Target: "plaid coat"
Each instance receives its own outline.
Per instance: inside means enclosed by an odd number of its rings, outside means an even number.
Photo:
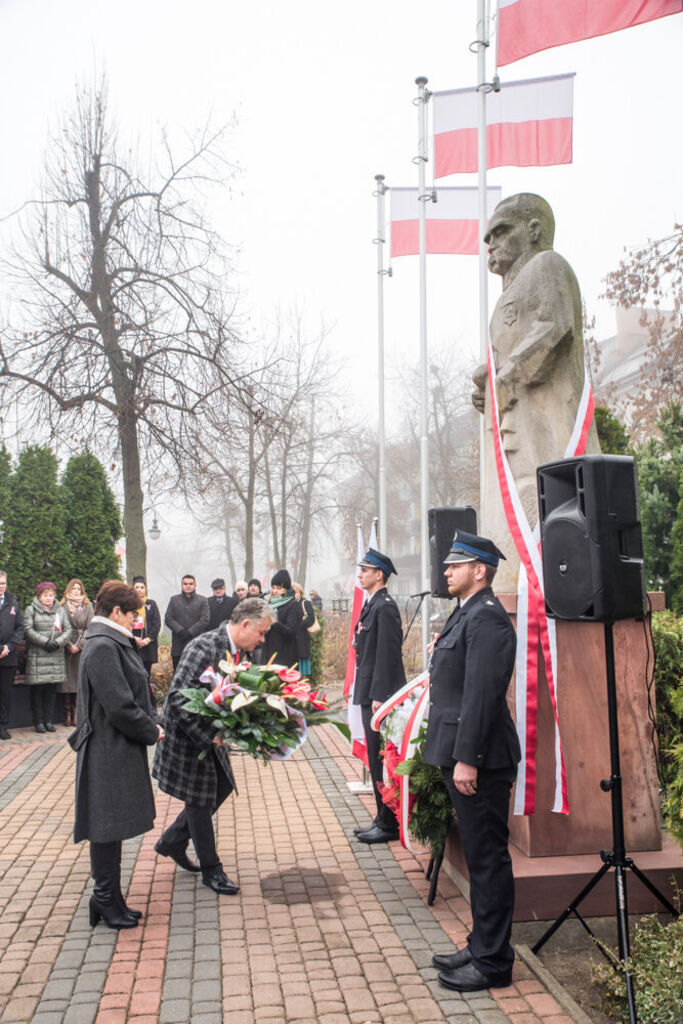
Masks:
[[[230,646],[226,623],[222,623],[216,630],[201,635],[188,644],[177,667],[164,709],[163,722],[165,737],[156,747],[152,773],[163,792],[199,807],[215,808],[217,793],[217,771],[220,767],[234,787],[234,779],[227,750],[211,744],[216,732],[211,718],[199,716],[183,709],[186,700],[179,691],[194,687],[205,689],[208,695],[211,687],[199,682],[199,676],[210,666],[216,668]],[[204,750],[215,754],[199,761],[198,756]]]

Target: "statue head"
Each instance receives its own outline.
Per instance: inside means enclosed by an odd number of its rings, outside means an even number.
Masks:
[[[551,207],[542,197],[529,193],[520,193],[504,199],[498,204],[489,223],[484,239],[488,247],[488,266],[492,272],[505,277],[519,261],[525,262],[537,252],[551,250],[553,246],[555,222]]]

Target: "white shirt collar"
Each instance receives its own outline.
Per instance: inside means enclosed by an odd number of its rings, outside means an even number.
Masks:
[[[91,620],[92,624],[103,624],[113,629],[118,631],[130,639],[135,639],[131,631],[116,623],[108,617],[96,615]]]

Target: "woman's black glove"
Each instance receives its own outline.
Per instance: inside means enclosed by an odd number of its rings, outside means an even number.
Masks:
[[[54,652],[59,648],[59,644],[54,640],[49,640],[46,644],[44,649],[48,652]]]

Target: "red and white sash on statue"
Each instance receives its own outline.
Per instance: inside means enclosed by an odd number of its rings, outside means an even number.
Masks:
[[[384,718],[407,699],[416,689],[422,687],[423,691],[412,710],[402,735],[399,752],[401,761],[411,758],[414,752],[420,730],[429,709],[429,673],[427,669],[419,675],[406,683],[383,704],[371,718],[371,728],[379,732],[379,727]],[[412,851],[409,835],[409,799],[410,777],[403,774],[400,778],[399,799],[399,830],[401,843],[407,850]]]
[[[520,561],[517,606],[516,705],[517,728],[523,755],[518,774],[514,813],[531,815],[535,812],[538,685],[538,647],[540,643],[555,721],[555,790],[553,812],[569,813],[566,773],[560,734],[557,700],[557,656],[555,622],[547,617],[545,609],[539,526],[532,530],[522,506],[513,476],[502,443],[496,385],[496,371],[490,339],[488,349],[488,368],[495,461],[505,515]],[[563,458],[583,455],[594,412],[594,400],[587,374],[574,426]]]

